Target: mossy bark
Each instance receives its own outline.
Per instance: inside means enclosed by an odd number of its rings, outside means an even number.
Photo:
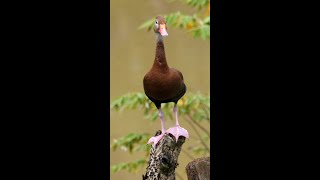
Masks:
[[[199,158],[192,161],[186,166],[186,170],[188,178],[188,180],[210,180],[210,157],[201,157],[203,158]]]

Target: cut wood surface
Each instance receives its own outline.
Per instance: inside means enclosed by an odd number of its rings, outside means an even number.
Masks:
[[[187,177],[188,175],[188,180],[209,180],[210,178],[210,157],[203,157],[194,160],[189,163],[188,164],[186,167]]]
[[[178,157],[180,153],[181,149],[182,146],[185,141],[185,137],[180,136],[177,142],[176,143],[175,137],[170,134],[165,134],[164,136],[155,147],[156,148],[152,147],[150,151],[150,156],[146,173],[145,175],[142,175],[142,179],[145,180],[175,180],[175,170],[178,165]],[[161,133],[160,129],[156,134],[157,135],[161,134]]]

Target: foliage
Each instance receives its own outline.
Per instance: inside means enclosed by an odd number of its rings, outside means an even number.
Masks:
[[[194,124],[196,126],[201,129],[205,129],[198,122],[202,121],[210,123],[210,96],[199,93],[186,93],[186,95],[178,101],[179,118]],[[140,151],[145,152],[145,158],[142,162],[142,159],[138,160],[134,162],[122,163],[112,166],[112,172],[117,172],[121,170],[127,170],[130,172],[137,169],[138,167],[142,167],[147,161],[151,146],[146,145],[148,140],[152,135],[147,133],[130,133],[123,137],[114,140],[110,147],[114,151],[120,149],[131,153]],[[145,118],[151,121],[155,121],[158,117],[158,111],[155,106],[148,98],[144,93],[140,92],[133,92],[121,96],[113,100],[110,104],[110,109],[116,111],[121,112],[125,110],[130,110],[139,109],[144,110]],[[209,139],[209,133],[204,131],[204,133],[208,133],[204,136],[198,136],[198,145],[193,145],[188,148],[192,153],[197,154],[202,154],[204,155],[209,153],[209,149],[204,145]],[[167,119],[173,120],[173,115],[172,111],[174,103],[167,103],[162,106],[163,113]]]
[[[146,133],[129,133],[129,134],[117,140],[118,139],[115,139],[111,146],[111,150],[115,150],[120,147],[121,149],[125,151],[129,150],[130,153],[139,151],[144,150],[144,151],[148,150],[150,150],[143,145],[146,144],[150,135]]]
[[[188,93],[178,101],[179,111],[179,116],[188,115],[193,119],[197,121],[210,121],[210,96],[206,96],[200,93]],[[153,104],[144,93],[137,92],[135,93],[129,93],[122,96],[116,99],[110,104],[110,108],[119,111],[127,110],[132,109],[144,109],[145,118],[154,121],[158,118],[158,113],[156,108]],[[172,103],[162,104],[162,109],[166,118],[173,119],[172,109],[174,104]]]
[[[196,133],[197,137],[197,144],[194,144],[187,147],[188,152],[182,151],[191,158],[193,159],[189,153],[197,155],[199,154],[204,155],[209,155],[209,149],[208,144],[210,133],[199,123],[206,123],[210,124],[210,96],[199,93],[187,93],[178,103],[179,119],[182,119],[190,124],[190,125]],[[205,40],[210,39],[210,0],[178,0],[194,8],[195,8],[197,13],[190,15],[184,14],[179,11],[163,15],[166,20],[168,26],[181,29],[187,30],[187,32],[192,33],[193,37],[200,37]],[[112,172],[117,172],[122,170],[126,170],[130,172],[136,171],[140,167],[145,166],[148,161],[148,156],[150,151],[151,145],[146,145],[149,138],[155,134],[141,133],[130,133],[127,135],[115,140],[111,143],[110,148],[115,151],[120,149],[132,153],[140,151],[145,152],[145,157],[132,162],[121,163],[111,166]],[[152,102],[148,99],[144,93],[140,92],[130,93],[121,96],[113,100],[110,104],[110,109],[114,111],[121,112],[129,110],[140,109],[144,111],[144,117],[153,122],[158,118],[158,111]],[[173,107],[173,103],[167,103],[162,105],[162,110],[165,117],[167,119],[173,120],[173,115],[172,111]],[[154,17],[141,24],[138,29],[147,29],[149,32],[152,28],[154,23]],[[176,0],[166,0],[169,2],[178,1]]]
[[[210,5],[210,0],[179,0],[182,1],[185,3],[194,7],[197,7],[199,9],[203,8],[209,5]],[[173,1],[175,0],[170,0]]]
[[[129,172],[136,171],[138,167],[143,166],[147,163],[147,160],[145,159],[139,159],[137,160],[132,162],[124,163],[120,163],[116,165],[112,166],[112,172],[117,172],[121,170],[128,170]]]
[[[183,14],[179,11],[174,13],[171,13],[167,15],[163,15],[166,20],[167,24],[167,25],[171,26],[175,28],[185,29],[192,33],[194,37],[200,37],[203,39],[209,39],[210,37],[210,0],[180,0],[189,5],[195,7],[199,11],[205,7],[207,7],[205,12],[199,13],[195,13],[192,15],[187,15]],[[153,17],[141,25],[138,29],[146,29],[149,31],[151,30],[154,24],[154,17]]]

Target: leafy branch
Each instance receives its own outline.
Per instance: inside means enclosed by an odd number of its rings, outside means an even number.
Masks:
[[[207,144],[211,133],[199,123],[208,123],[210,126],[210,95],[206,95],[199,93],[188,93],[178,102],[179,118],[181,119],[185,119],[196,133],[197,137],[190,137],[197,140],[198,143],[194,145],[190,145],[187,149],[189,151],[182,150],[189,158],[193,159],[192,154],[200,154],[205,155],[209,154],[209,148]],[[210,39],[210,0],[178,0],[181,2],[195,8],[197,12],[191,15],[184,14],[179,11],[162,16],[166,19],[167,25],[174,28],[183,29],[190,33],[195,37],[200,37],[205,40]],[[127,151],[130,153],[141,151],[146,153],[146,157],[131,162],[121,163],[111,166],[112,172],[118,172],[122,170],[126,170],[130,172],[136,171],[140,167],[145,166],[148,161],[147,157],[148,157],[151,146],[146,145],[147,142],[151,135],[147,133],[130,133],[111,142],[110,148],[114,151],[119,150]],[[141,92],[133,92],[121,96],[110,102],[110,109],[114,111],[121,112],[129,110],[139,109],[144,111],[144,117],[153,122],[159,118],[157,109],[151,101]],[[173,103],[162,104],[162,110],[166,119],[173,120]],[[146,29],[150,31],[154,24],[154,17],[140,25],[138,29]],[[166,0],[169,2],[178,1],[176,0]],[[182,178],[178,173],[177,175],[181,180]]]
[[[192,119],[197,122],[206,121],[210,122],[210,96],[204,95],[200,93],[186,93],[186,95],[181,98],[178,102],[179,117],[180,116],[188,115]],[[124,95],[117,98],[110,103],[110,109],[121,112],[125,110],[129,110],[140,109],[144,110],[145,118],[154,121],[158,118],[158,112],[152,101],[150,101],[144,93],[140,92],[131,92],[133,93],[128,93]],[[173,112],[172,112],[174,104],[171,103],[162,104],[163,115],[172,120],[173,120]]]
[[[166,23],[170,26],[176,28],[185,29],[189,32],[193,34],[194,37],[200,37],[205,40],[210,38],[210,1],[208,0],[180,0],[191,6],[195,7],[199,10],[198,11],[205,7],[207,7],[206,11],[203,14],[195,13],[192,15],[187,15],[183,14],[179,11],[174,13],[171,13],[167,15],[163,15],[166,20]],[[142,23],[144,24],[140,25],[138,29],[146,29],[149,31],[151,30],[154,24],[154,18],[152,18]]]
[[[210,123],[210,96],[202,94],[198,92],[199,93],[187,93],[178,103],[179,117],[186,120],[190,125],[195,132],[198,138],[197,138],[200,144],[191,146],[189,148],[190,152],[196,154],[209,154],[209,148],[207,145],[207,140],[210,135],[208,130],[199,123],[204,122]],[[148,140],[152,136],[147,133],[130,133],[118,139],[115,139],[111,144],[110,148],[114,151],[118,150],[118,149],[132,153],[140,151],[145,152],[145,158],[137,160],[132,162],[122,163],[117,164],[112,166],[112,172],[117,172],[121,170],[127,170],[131,172],[135,170],[139,167],[143,167],[147,163],[147,159],[151,146],[146,145]],[[147,97],[144,93],[140,92],[131,92],[133,93],[128,93],[117,98],[110,102],[110,109],[114,111],[121,112],[126,110],[130,110],[139,109],[144,110],[144,114],[145,118],[153,122],[158,118],[158,111],[154,105]],[[173,103],[166,103],[168,104],[163,104],[162,109],[167,119],[173,120]],[[185,151],[184,153],[191,157],[191,154]],[[201,136],[201,134],[205,134],[206,136]],[[202,133],[198,132],[202,130]],[[196,129],[197,126],[199,130]]]
[[[130,172],[136,171],[138,168],[139,167],[143,167],[147,162],[147,160],[145,159],[139,159],[137,160],[132,162],[124,163],[120,163],[116,165],[112,166],[112,172],[117,172],[121,170],[128,170]]]

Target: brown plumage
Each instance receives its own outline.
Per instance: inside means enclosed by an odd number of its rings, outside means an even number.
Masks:
[[[154,30],[157,36],[156,53],[153,65],[149,72],[145,75],[143,81],[143,85],[145,93],[150,100],[155,104],[159,111],[159,116],[161,121],[162,127],[162,134],[156,137],[151,137],[148,143],[154,142],[155,146],[165,133],[170,133],[174,135],[177,141],[180,135],[188,137],[188,133],[185,129],[180,127],[178,122],[177,109],[177,103],[181,97],[185,94],[186,90],[186,86],[184,83],[183,75],[179,70],[169,67],[166,60],[165,51],[163,40],[163,37],[168,36],[167,31],[166,23],[164,17],[158,16],[155,21]],[[165,131],[164,124],[163,115],[161,109],[161,103],[168,103],[173,101],[175,104],[173,109],[176,119],[176,127],[171,128],[167,131]]]

